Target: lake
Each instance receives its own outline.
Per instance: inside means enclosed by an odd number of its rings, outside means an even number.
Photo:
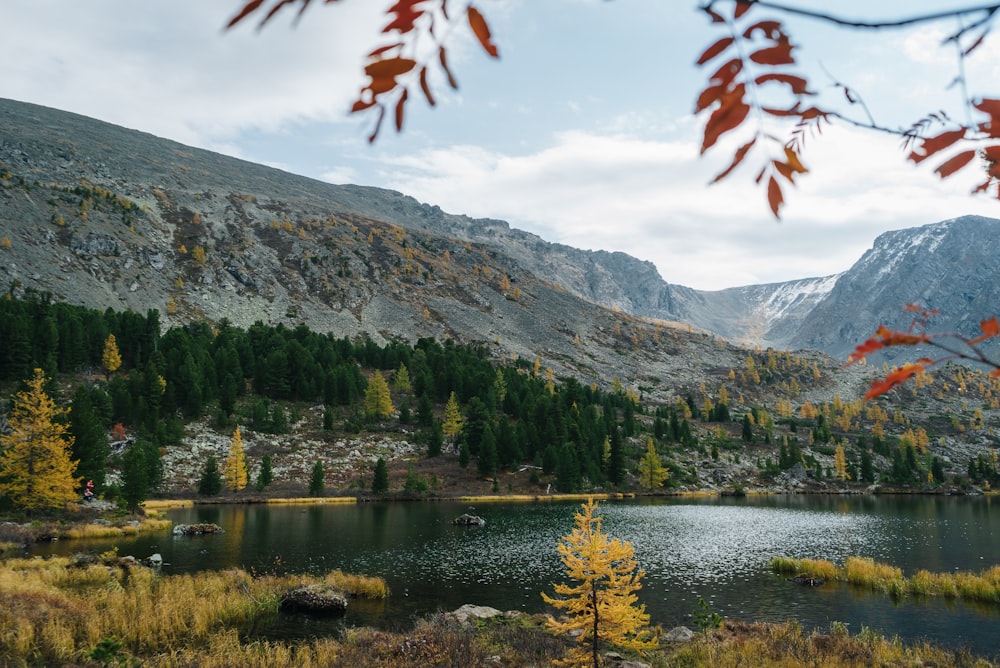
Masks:
[[[646,574],[640,597],[655,624],[668,628],[690,622],[700,596],[723,617],[768,621],[796,618],[807,628],[828,629],[832,621],[844,622],[853,635],[865,627],[909,640],[921,639],[990,656],[1000,653],[1000,607],[911,597],[900,601],[837,583],[814,588],[797,586],[769,572],[768,561],[775,556],[825,558],[842,565],[847,556],[863,556],[901,567],[907,576],[922,568],[935,572],[979,571],[999,562],[1000,501],[989,497],[837,496],[793,496],[664,498],[600,502],[604,532],[630,541]],[[353,601],[342,624],[403,626],[416,616],[469,603],[534,612],[545,610],[539,591],[551,592],[551,582],[567,581],[555,546],[572,529],[579,502],[489,503],[420,502],[298,506],[212,505],[170,511],[167,516],[176,523],[214,522],[226,529],[222,535],[178,537],[163,533],[113,540],[64,542],[36,546],[34,554],[102,551],[118,545],[119,553],[143,557],[158,551],[165,559],[164,573],[179,573],[236,566],[261,572],[324,572],[335,569],[384,577],[393,591],[387,602]],[[274,634],[309,634],[331,630],[300,618]],[[454,527],[451,520],[467,511],[485,518],[485,527]]]

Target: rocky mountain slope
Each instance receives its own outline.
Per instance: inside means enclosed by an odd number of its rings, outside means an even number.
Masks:
[[[397,194],[369,188],[325,184],[63,112],[7,101],[0,103],[0,224],[3,240],[0,285],[51,293],[58,299],[98,308],[160,311],[164,325],[223,318],[243,328],[259,320],[350,337],[366,335],[378,342],[389,339],[448,338],[487,345],[496,357],[539,358],[557,374],[605,384],[617,377],[628,380],[649,395],[665,387],[664,381],[693,384],[742,363],[744,352],[689,328],[636,317],[582,299],[566,288],[575,272],[600,273],[601,260],[639,262],[598,253],[590,266],[574,261],[579,251],[561,248],[573,261],[561,261],[556,251],[547,266],[563,266],[559,274],[534,273],[538,265],[516,248],[505,254],[499,246],[470,242],[455,217]],[[432,218],[453,222],[455,237],[420,222]],[[538,258],[548,246],[539,241]]]
[[[1000,220],[974,216],[966,216],[920,227],[884,233],[854,266],[840,276],[831,290],[804,318],[797,333],[788,340],[792,346],[820,349],[839,357],[846,357],[858,342],[871,335],[879,324],[905,330],[910,324],[913,314],[903,313],[903,306],[912,303],[941,312],[933,321],[935,331],[956,331],[971,336],[979,334],[979,320],[996,314],[1000,301]]]
[[[849,404],[840,414],[850,438],[887,420],[879,414],[861,416],[852,399],[860,397],[875,370],[842,365],[822,352],[752,352],[732,342],[826,350],[842,356],[905,302],[918,301],[967,317],[942,324],[972,328],[997,305],[997,220],[967,218],[883,235],[855,266],[838,276],[706,292],[665,283],[652,264],[618,253],[584,251],[548,242],[499,222],[452,215],[398,193],[373,188],[330,185],[63,112],[0,99],[0,290],[49,292],[57,299],[101,309],[159,310],[163,325],[225,320],[244,328],[258,321],[349,337],[414,342],[423,336],[481,344],[496,359],[536,359],[555,374],[609,387],[617,379],[651,403],[672,404],[692,393],[701,407],[729,385],[732,409],[746,414],[760,405],[780,416],[779,402]],[[993,388],[978,380],[957,380],[979,394],[973,402],[935,385],[934,411],[921,404],[913,413],[925,418],[950,476],[996,443],[991,431],[980,428],[998,410]],[[742,457],[731,453],[710,461],[703,448],[678,453],[679,461],[718,488],[751,482],[768,459],[778,459],[777,441]],[[345,438],[334,448],[301,432],[294,435],[303,468],[322,450],[342,471],[357,473],[356,453],[364,460],[378,446]],[[186,441],[166,458],[179,480],[191,481],[200,444]],[[725,444],[738,442],[738,424],[705,424],[699,436]],[[393,435],[390,456],[401,460],[413,454],[412,444]],[[213,434],[203,446],[222,455],[227,435]],[[307,433],[318,433],[316,406],[305,406]],[[832,466],[832,447],[813,451],[823,467]],[[902,432],[910,424],[892,422],[886,429]],[[984,404],[990,406],[985,416],[972,413]]]
[[[2,221],[12,244],[0,280],[46,291],[74,302],[133,309],[159,308],[175,320],[203,315],[245,325],[259,319],[379,337],[404,330],[410,337],[451,335],[494,342],[505,352],[567,359],[576,356],[577,345],[616,330],[615,317],[595,326],[590,315],[603,309],[709,332],[743,345],[817,349],[842,359],[880,323],[906,328],[902,305],[913,302],[944,311],[939,327],[971,332],[994,308],[1000,285],[996,280],[998,221],[973,216],[883,235],[856,265],[840,275],[706,292],[664,282],[653,264],[622,253],[581,250],[547,241],[498,221],[450,214],[397,192],[368,187],[332,185],[190,147],[66,112],[0,99],[0,169],[7,173]],[[604,337],[612,346],[618,334]],[[27,243],[13,243],[20,233]]]

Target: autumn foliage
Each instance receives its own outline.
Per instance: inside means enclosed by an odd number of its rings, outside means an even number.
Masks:
[[[27,388],[15,396],[9,420],[9,433],[0,433],[0,496],[7,497],[16,507],[27,509],[55,509],[80,498],[77,490],[80,480],[74,476],[77,464],[70,456],[73,439],[64,420],[67,411],[56,406],[44,389],[46,379],[41,369],[35,369],[33,377],[27,381]]]
[[[990,377],[1000,377],[1000,363],[989,358],[979,345],[990,339],[1000,336],[1000,320],[995,316],[980,322],[980,335],[973,337],[966,337],[954,332],[932,333],[927,331],[928,320],[937,314],[937,310],[929,310],[910,304],[905,309],[915,314],[908,331],[899,331],[880,325],[875,335],[856,347],[847,364],[859,362],[874,353],[888,347],[925,345],[942,352],[937,358],[923,357],[893,370],[884,378],[874,381],[864,399],[871,399],[881,395],[934,366],[948,361],[961,360],[975,362],[991,367]]]
[[[599,650],[601,643],[642,651],[656,648],[659,640],[648,626],[649,618],[644,605],[638,604],[636,594],[641,588],[642,571],[638,570],[633,548],[629,542],[610,538],[601,531],[601,518],[594,514],[598,507],[592,498],[587,500],[575,516],[576,527],[557,548],[568,576],[578,582],[572,585],[554,584],[558,598],[542,593],[542,598],[549,604],[565,612],[567,616],[564,620],[548,619],[548,628],[558,634],[568,633],[575,636],[580,645],[560,664],[572,666],[599,665]]]
[[[352,113],[373,112],[376,120],[368,141],[373,142],[380,132],[388,110],[392,109],[394,124],[397,132],[403,129],[406,105],[417,88],[431,107],[437,105],[428,77],[430,69],[438,69],[452,89],[458,89],[457,81],[449,65],[445,41],[460,20],[452,17],[447,0],[396,0],[386,12],[386,23],[381,32],[386,36],[384,43],[368,53],[364,71],[368,79],[351,108]],[[467,1],[463,14],[467,25],[485,52],[492,58],[499,58],[499,52],[486,19],[473,3]],[[273,0],[258,25],[263,26],[282,9],[298,5],[300,17],[312,0]],[[249,0],[229,22],[226,28],[231,28],[251,15],[259,13],[267,3],[263,0]],[[323,0],[327,5],[337,0]]]
[[[694,113],[707,115],[700,145],[702,154],[717,146],[722,138],[739,130],[746,130],[727,167],[713,179],[713,184],[726,178],[752,154],[759,156],[755,182],[765,187],[769,209],[777,218],[785,201],[785,189],[809,171],[802,160],[806,137],[821,134],[822,125],[838,121],[857,128],[899,135],[911,163],[931,162],[941,179],[978,166],[985,176],[972,192],[1000,194],[1000,99],[969,95],[962,71],[963,61],[982,46],[998,13],[996,5],[989,4],[937,11],[885,21],[857,21],[796,5],[755,0],[708,0],[697,7],[721,33],[696,59],[696,65],[707,68],[707,83],[696,97]],[[943,111],[932,111],[908,126],[889,127],[871,117],[859,91],[834,80],[831,85],[843,92],[848,111],[817,106],[809,78],[799,69],[792,35],[780,17],[795,16],[848,28],[871,30],[957,20],[959,25],[942,43],[955,46],[966,122],[955,121]],[[363,69],[368,79],[351,108],[351,113],[368,112],[376,115],[369,141],[375,141],[391,108],[396,130],[402,131],[407,103],[418,91],[431,107],[437,103],[429,81],[429,72],[438,71],[453,90],[458,83],[449,64],[445,41],[463,23],[490,57],[499,58],[499,51],[486,18],[473,2],[463,1],[464,11],[449,10],[448,0],[397,0],[387,8],[383,42],[367,54]],[[284,9],[297,6],[300,17],[313,0],[247,0],[226,26],[231,28],[251,16],[259,17],[261,27]],[[851,116],[851,110],[863,109],[863,115]]]

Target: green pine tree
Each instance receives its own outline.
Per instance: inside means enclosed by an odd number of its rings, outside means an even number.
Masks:
[[[324,495],[325,485],[325,471],[321,461],[317,461],[313,467],[309,485],[309,495],[313,497],[318,497]]]
[[[222,489],[223,483],[217,460],[214,456],[210,456],[207,461],[200,477],[198,487],[198,494],[204,496],[214,496],[219,494]]]
[[[376,463],[374,469],[374,473],[372,485],[372,494],[381,495],[388,493],[389,489],[389,482],[387,466],[384,458],[379,458]]]
[[[273,482],[272,461],[270,454],[265,454],[262,458],[260,467],[255,485],[258,492],[262,491]]]

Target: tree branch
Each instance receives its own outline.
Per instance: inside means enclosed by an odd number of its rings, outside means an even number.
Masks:
[[[871,29],[902,28],[922,23],[934,22],[949,18],[957,18],[981,13],[985,15],[970,25],[963,28],[962,33],[989,22],[1000,9],[1000,3],[993,3],[959,9],[936,12],[892,20],[876,21],[869,21],[849,19],[827,13],[805,9],[797,6],[763,0],[742,0],[748,4],[821,21],[850,28]],[[704,10],[711,9],[720,0],[709,0],[700,7]]]

